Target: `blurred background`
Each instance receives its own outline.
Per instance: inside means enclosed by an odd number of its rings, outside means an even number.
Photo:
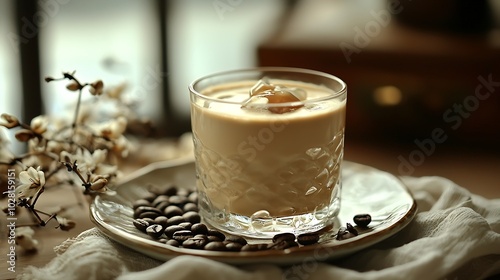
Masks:
[[[40,114],[61,114],[76,98],[63,87],[42,81],[45,76],[59,76],[62,71],[75,71],[82,81],[104,80],[106,86],[128,84],[127,94],[140,102],[136,113],[153,121],[155,132],[147,136],[159,139],[177,137],[190,130],[188,84],[200,76],[219,71],[259,66],[288,66],[314,69],[337,75],[348,83],[348,104],[345,158],[400,175],[423,176],[444,176],[473,191],[487,197],[500,197],[500,1],[456,0],[429,1],[349,0],[175,0],[171,1],[99,0],[1,0],[0,9],[0,112],[16,115],[28,120]],[[14,143],[14,149],[23,149]]]

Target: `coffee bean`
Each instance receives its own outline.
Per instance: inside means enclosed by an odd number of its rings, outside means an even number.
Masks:
[[[157,241],[161,243],[166,244],[169,239],[165,238],[161,238],[157,240]]]
[[[151,204],[148,200],[144,199],[139,199],[135,201],[132,205],[132,207],[134,210],[141,206],[151,206]]]
[[[150,204],[152,204],[152,206],[157,207],[160,203],[165,202],[169,202],[169,196],[163,195],[159,195],[161,196],[156,197],[154,201]]]
[[[170,196],[168,201],[171,205],[175,205],[181,207],[187,202],[188,202],[187,198],[183,196],[173,195],[175,196]]]
[[[150,236],[156,239],[157,239],[163,234],[164,230],[164,229],[161,225],[155,224],[156,225],[151,225],[146,228],[146,233]]]
[[[180,244],[177,240],[173,239],[169,239],[165,244],[176,247],[179,247],[180,245]]]
[[[272,248],[278,250],[283,250],[289,248],[298,246],[298,244],[293,240],[288,240],[284,239],[284,240],[279,241],[269,246],[269,248]]]
[[[344,239],[343,236],[344,235],[349,232],[347,230],[345,227],[340,227],[337,232],[336,237],[337,240],[342,240]]]
[[[267,250],[269,249],[271,245],[263,243],[258,243],[260,244],[248,244],[244,245],[241,249],[241,251],[258,251]]]
[[[182,244],[183,247],[193,249],[203,249],[206,244],[207,244],[207,240],[205,236],[201,236],[197,235],[197,236],[192,237],[184,241]]]
[[[159,216],[160,215],[156,212],[148,211],[144,211],[146,212],[141,212],[138,216],[138,218],[144,219],[145,218],[149,218],[153,219],[153,220]]]
[[[196,204],[198,203],[198,196],[197,192],[192,192],[190,195],[189,193],[188,200],[189,201],[193,203]]]
[[[163,213],[164,213],[164,211],[169,205],[170,207],[170,203],[168,201],[165,201],[161,202],[157,205],[154,207],[156,208]]]
[[[184,212],[193,211],[198,212],[199,210],[198,206],[196,206],[198,205],[192,202],[189,202],[187,203],[183,206],[183,210]]]
[[[197,212],[193,211],[189,211],[185,213],[182,216],[185,220],[190,222],[194,224],[196,223],[200,223],[201,219],[201,217]]]
[[[134,210],[134,217],[137,218],[139,217],[141,213],[148,212],[152,212],[157,213],[157,216],[162,214],[162,212],[157,209],[157,208],[149,206],[140,206]]]
[[[184,228],[178,225],[173,225],[171,226],[167,226],[165,230],[165,235],[170,238],[172,238],[175,232],[183,230],[185,230]]]
[[[179,206],[174,205],[170,205],[166,207],[163,212],[164,215],[169,218],[176,216],[181,216],[185,213],[184,212]]]
[[[274,236],[273,237],[272,241],[273,243],[277,243],[283,241],[295,241],[296,236],[292,233],[281,233]]]
[[[204,234],[195,234],[194,237],[206,239],[204,240],[208,241],[208,236]]]
[[[164,195],[171,196],[176,195],[178,190],[176,186],[174,185],[170,185],[172,186],[167,187],[163,193]]]
[[[353,219],[354,223],[360,227],[367,227],[370,223],[372,219],[370,214],[356,214]]]
[[[240,236],[227,236],[225,239],[225,241],[233,242],[238,243],[242,245],[246,245],[247,243],[246,239]]]
[[[214,236],[218,237],[221,241],[224,241],[225,239],[225,235],[221,232],[217,230],[211,229],[209,229],[207,233],[208,236]]]
[[[208,229],[206,225],[202,223],[196,223],[191,226],[191,231],[196,234],[208,234]]]
[[[154,219],[154,223],[157,224],[161,225],[164,228],[166,228],[168,223],[168,218],[164,216],[159,216]]]
[[[302,245],[310,245],[314,244],[318,242],[320,237],[319,234],[315,233],[305,233],[297,236],[297,242]]]
[[[358,234],[358,232],[350,223],[346,223],[346,227],[348,231],[349,232],[355,236],[359,235]]]
[[[243,246],[242,245],[241,251],[259,251],[259,247],[258,244],[247,244]]]
[[[181,244],[186,240],[193,237],[193,233],[189,230],[179,230],[181,231],[177,231],[173,233],[172,239],[176,240]]]
[[[143,218],[142,220],[146,221],[147,222],[151,225],[154,224],[154,219],[150,218]]]
[[[134,219],[133,222],[134,226],[139,230],[143,232],[146,232],[146,228],[151,224],[143,219]]]
[[[237,242],[229,242],[225,244],[226,250],[229,251],[235,252],[240,251],[243,246],[243,245]],[[224,241],[225,242],[228,240]]]
[[[192,224],[193,223],[187,222],[183,222],[179,224],[177,224],[187,230],[191,230]]]
[[[138,206],[134,211],[134,213],[151,212],[155,212],[159,214],[161,214],[161,211],[152,206]]]
[[[204,246],[205,251],[206,250],[213,251],[226,251],[226,247],[224,243],[219,241],[213,241],[208,243]]]
[[[223,240],[217,236],[209,235],[207,237],[209,242],[216,241],[222,242]]]
[[[340,227],[337,233],[336,239],[339,240],[343,240],[351,238],[355,236],[355,235],[348,231],[347,228],[343,227]]]
[[[181,216],[176,216],[169,218],[167,222],[167,226],[176,225],[177,225],[181,223],[186,222],[186,220]]]
[[[150,203],[156,199],[157,195],[153,193],[148,193],[147,195],[142,198],[144,199],[150,202]]]
[[[187,197],[189,194],[190,193],[189,190],[188,190],[184,188],[180,189],[179,188],[176,195],[179,196],[184,197],[188,198]]]

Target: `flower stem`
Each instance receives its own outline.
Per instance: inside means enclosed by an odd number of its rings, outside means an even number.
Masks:
[[[31,203],[31,206],[33,209],[34,210],[35,205],[38,200],[38,199],[40,196],[44,191],[44,187],[42,186],[40,190],[37,193],[34,199],[33,203]]]
[[[40,226],[45,226],[46,224],[44,220],[40,218],[40,217],[37,212],[34,208],[33,205],[29,204],[27,204],[27,208],[35,217],[38,221]]]
[[[75,129],[77,124],[77,121],[79,113],[81,101],[82,92],[82,88],[80,88],[79,91],[78,96],[77,103],[75,111],[74,120],[73,118],[72,128]]]

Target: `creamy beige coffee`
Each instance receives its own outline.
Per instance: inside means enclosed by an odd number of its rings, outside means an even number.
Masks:
[[[221,102],[214,102],[201,99],[192,103],[192,128],[194,136],[198,181],[198,188],[211,212],[221,211],[222,216],[233,214],[248,217],[286,217],[305,214],[315,214],[328,215],[328,208],[333,200],[340,174],[340,166],[343,156],[346,98],[329,98],[336,93],[328,87],[297,81],[271,79],[272,84],[290,88],[299,88],[306,92],[304,104],[284,113],[276,113],[266,109],[266,99],[255,100],[255,106],[241,106],[249,97],[249,91],[258,80],[247,80],[220,84],[204,88],[199,94]]]

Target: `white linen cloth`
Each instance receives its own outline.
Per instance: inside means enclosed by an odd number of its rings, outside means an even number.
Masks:
[[[407,227],[392,237],[373,246],[345,258],[328,263],[305,263],[287,267],[280,267],[266,264],[237,267],[199,257],[187,256],[178,257],[166,262],[157,261],[134,251],[107,238],[98,229],[94,228],[82,233],[78,237],[65,241],[54,249],[58,255],[43,268],[27,267],[17,279],[62,279],[66,280],[79,279],[118,279],[122,280],[149,279],[238,279],[242,280],[249,279],[381,279],[481,279],[500,275],[500,199],[489,200],[471,193],[465,189],[444,178],[436,177],[403,177],[402,179],[413,194],[419,209],[415,218]]]

